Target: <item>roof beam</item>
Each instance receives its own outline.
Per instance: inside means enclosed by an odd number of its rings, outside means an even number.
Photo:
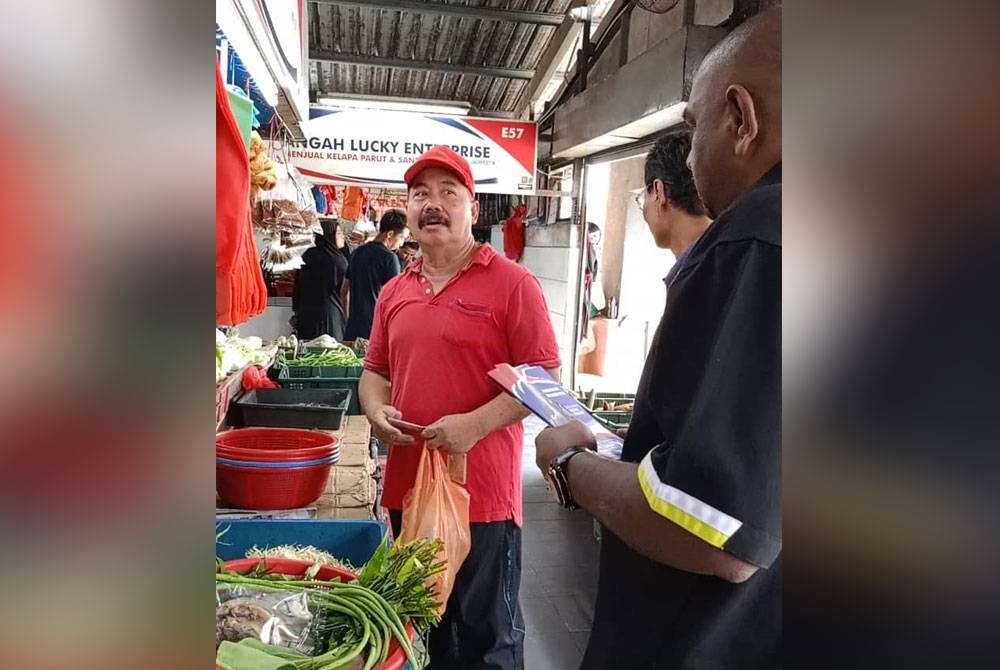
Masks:
[[[536,73],[519,97],[515,111],[520,117],[534,104],[544,88],[556,73],[557,68],[568,51],[573,45],[582,30],[582,24],[567,16],[554,33],[538,62]],[[569,9],[585,5],[584,0],[574,0],[569,4]]]
[[[535,70],[487,66],[479,66],[440,62],[422,61],[338,53],[326,51],[315,50],[310,52],[310,59],[314,61],[345,64],[364,65],[378,67],[421,70],[513,79],[530,80],[535,74]]]
[[[565,17],[561,14],[516,10],[505,10],[487,7],[441,4],[419,0],[309,0],[315,4],[335,4],[345,6],[356,6],[368,8],[381,8],[402,11],[437,14],[530,24],[554,26],[559,26]]]

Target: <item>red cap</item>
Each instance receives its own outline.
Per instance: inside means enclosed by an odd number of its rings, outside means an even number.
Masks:
[[[422,154],[410,168],[404,173],[404,180],[409,187],[423,169],[431,167],[439,167],[454,173],[463,185],[467,187],[471,194],[475,196],[475,183],[470,166],[467,161],[453,150],[443,145],[437,145]]]

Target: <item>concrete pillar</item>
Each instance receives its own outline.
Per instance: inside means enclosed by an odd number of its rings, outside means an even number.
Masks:
[[[625,241],[626,221],[630,208],[635,208],[631,191],[643,187],[645,157],[639,157],[613,163],[610,170],[609,196],[604,221],[604,241],[601,262],[601,275],[602,286],[605,296],[620,298],[620,292]]]

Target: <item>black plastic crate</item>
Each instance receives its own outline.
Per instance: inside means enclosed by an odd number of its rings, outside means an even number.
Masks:
[[[334,431],[339,430],[351,401],[352,393],[351,389],[257,389],[246,394],[231,405],[230,424],[239,427],[249,426],[303,428],[314,428]]]
[[[283,388],[292,389],[349,389],[352,393],[347,415],[362,415],[358,390],[360,375],[349,377],[330,375],[311,377],[294,377],[290,375],[291,368],[283,368],[278,376],[278,382]]]

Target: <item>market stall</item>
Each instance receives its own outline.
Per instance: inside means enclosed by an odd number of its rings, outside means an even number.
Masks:
[[[218,665],[226,670],[267,667],[399,668],[422,665],[413,642],[439,620],[441,605],[435,579],[444,568],[434,541],[388,544],[385,524],[377,518],[380,474],[369,425],[361,412],[357,389],[366,343],[339,343],[324,337],[311,342],[297,342],[288,324],[294,273],[321,226],[319,217],[361,204],[360,218],[375,215],[381,207],[400,206],[391,194],[341,191],[339,201],[332,186],[317,193],[286,155],[292,142],[302,138],[301,122],[308,106],[305,59],[305,23],[301,3],[222,0],[217,4],[217,89],[216,512],[218,565],[216,571]]]
[[[370,426],[363,414],[357,394],[365,345],[363,340],[351,347],[326,338],[301,344],[292,336],[268,344],[256,337],[225,336],[217,332],[216,355],[217,400],[217,491],[219,498],[218,519],[277,518],[352,519],[376,520],[380,473]],[[315,434],[323,437],[329,450],[315,452],[316,458],[303,460],[323,470],[311,495],[298,488],[276,498],[270,494],[288,485],[289,475],[275,468],[254,467],[242,459],[228,459],[222,448],[278,452],[281,448],[297,451],[313,446],[310,441]],[[251,451],[237,451],[258,461]]]
[[[217,388],[228,389],[236,382],[240,390],[218,397],[217,416],[222,416],[216,440],[217,513],[216,634],[218,666],[227,670],[274,666],[285,660],[295,667],[415,668],[424,665],[419,645],[414,642],[439,621],[442,608],[440,577],[445,569],[440,541],[419,540],[389,545],[385,524],[377,520],[379,472],[369,426],[355,399],[364,349],[324,340],[302,343],[286,337],[268,345],[256,338],[217,337]]]
[[[219,0],[219,108],[227,130],[227,179],[219,184],[220,235],[240,269],[219,277],[219,293],[241,309],[217,310],[216,374],[217,610],[217,663],[228,670],[286,666],[382,668],[423,667],[415,640],[437,623],[468,546],[451,535],[451,562],[440,539],[389,542],[380,504],[381,472],[378,449],[357,397],[366,343],[343,343],[326,336],[302,343],[293,334],[291,305],[296,273],[307,250],[324,241],[313,237],[333,220],[346,232],[374,229],[385,210],[407,207],[403,174],[416,157],[434,145],[447,145],[468,159],[474,171],[480,215],[474,235],[485,242],[536,191],[537,132],[534,122],[308,103],[304,46],[307,25],[288,2]],[[422,523],[404,522],[419,537],[445,537]],[[426,475],[427,492],[445,478]]]

